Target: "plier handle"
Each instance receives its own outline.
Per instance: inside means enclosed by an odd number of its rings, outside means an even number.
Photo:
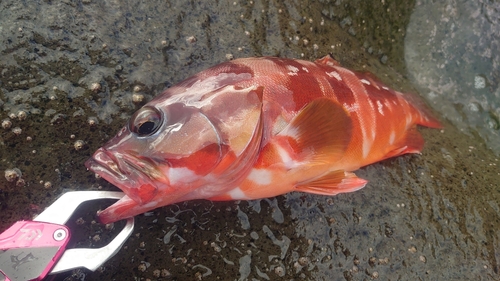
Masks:
[[[124,243],[131,234],[134,228],[134,218],[128,218],[124,229],[108,244],[101,248],[86,248],[66,249],[71,235],[70,229],[65,225],[79,205],[87,201],[102,199],[121,199],[125,194],[121,192],[101,191],[71,191],[64,194],[31,221],[18,221],[8,229],[0,234],[0,281],[13,281],[42,280],[48,275],[60,273],[81,267],[94,271],[118,252]]]

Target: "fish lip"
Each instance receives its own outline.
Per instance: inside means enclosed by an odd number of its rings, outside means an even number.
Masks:
[[[136,202],[125,194],[123,197],[113,204],[105,209],[97,212],[98,219],[101,223],[105,224],[110,223],[138,215],[159,207],[158,202],[152,201],[148,203],[141,205]]]
[[[109,206],[105,209],[97,212],[98,219],[101,223],[105,224],[112,223],[116,221],[130,217],[134,216],[132,215],[120,213],[118,211],[122,205],[123,207],[125,201],[130,203],[126,204],[129,205],[134,206],[135,202],[135,201],[130,202],[131,200],[126,194],[122,198],[113,204]],[[126,211],[131,208],[122,209],[124,208],[121,209]]]
[[[105,163],[106,160],[114,163],[118,166],[117,162],[115,157],[109,157],[111,156],[108,151],[100,147],[93,155],[92,157],[88,159],[85,163],[86,168],[100,176],[105,178],[102,174],[108,174],[113,177],[117,178],[121,175],[110,168]]]
[[[100,148],[93,154],[94,155],[85,162],[85,166],[91,171],[111,182],[115,185],[121,189],[122,183],[114,183],[118,179],[124,182],[129,179],[120,167],[121,165],[117,159],[112,153],[107,150],[103,148]],[[116,165],[117,170],[111,168],[110,164]]]
[[[91,171],[102,177],[104,179],[117,187],[138,204],[146,203],[134,191],[139,188],[144,182],[158,189],[155,182],[151,180],[149,176],[128,163],[128,161],[121,159],[113,152],[101,147],[85,162],[85,166]],[[128,158],[133,157],[129,155]]]

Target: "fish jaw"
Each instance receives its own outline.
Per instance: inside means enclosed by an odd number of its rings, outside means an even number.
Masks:
[[[99,148],[90,159],[85,162],[86,167],[122,190],[126,195],[103,211],[98,212],[99,220],[103,223],[110,223],[146,212],[159,207],[175,203],[180,201],[179,199],[195,187],[204,183],[202,178],[185,183],[175,181],[181,180],[185,178],[196,178],[194,173],[187,169],[177,169],[166,167],[154,162],[148,164],[149,161],[135,157],[131,154],[121,154],[109,151],[104,148]],[[171,178],[168,180],[165,174],[169,174]],[[169,183],[172,182],[173,186]]]
[[[130,159],[131,155],[121,155],[103,148],[99,148],[90,159],[84,163],[87,168],[122,190],[127,196],[138,204],[145,204],[149,202],[157,195],[161,181],[153,181],[150,176],[152,168],[146,169],[147,172],[142,172],[131,164],[136,159]],[[158,171],[153,174],[162,175]]]
[[[156,208],[158,205],[156,201],[152,201],[148,203],[141,205],[126,195],[103,211],[98,212],[98,217],[100,222],[104,224],[110,223],[138,215],[146,212]]]

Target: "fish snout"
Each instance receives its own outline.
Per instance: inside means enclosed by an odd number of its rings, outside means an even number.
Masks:
[[[100,147],[90,159],[85,162],[85,166],[92,171],[120,189],[129,197],[138,204],[144,204],[151,201],[157,193],[158,188],[155,183],[155,182],[149,175],[149,174],[144,172],[149,170],[148,165],[144,167],[136,158],[131,155],[123,155],[113,151]]]
[[[85,162],[85,166],[90,170],[102,176],[103,169],[109,170],[109,172],[120,173],[122,172],[119,170],[116,157],[110,152],[102,147],[94,153],[92,157]]]

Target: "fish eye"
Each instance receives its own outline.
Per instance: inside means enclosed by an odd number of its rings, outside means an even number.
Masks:
[[[163,121],[162,115],[156,108],[152,107],[143,107],[136,112],[132,117],[129,122],[129,127],[130,131],[131,131],[139,136],[148,136],[154,134],[158,130],[161,125]]]

